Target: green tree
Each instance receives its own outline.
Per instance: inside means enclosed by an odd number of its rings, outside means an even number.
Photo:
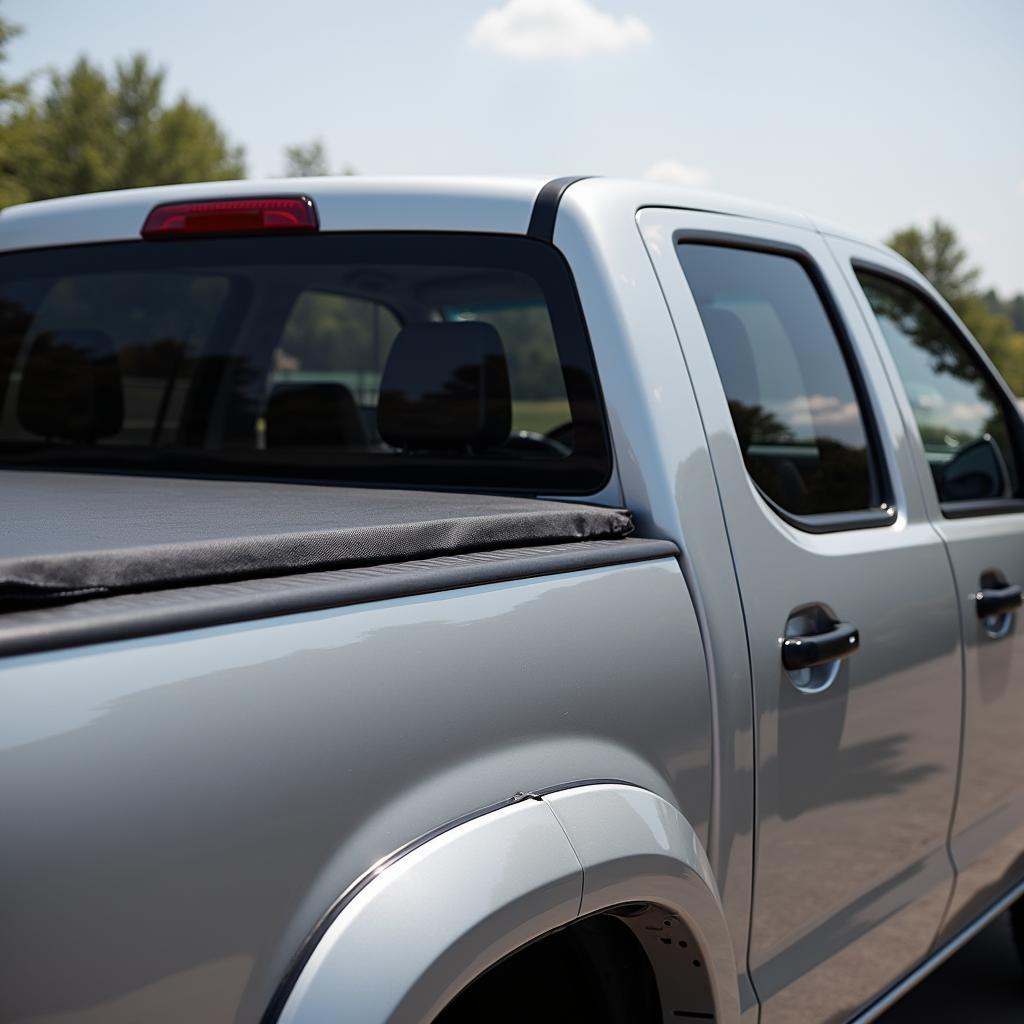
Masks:
[[[1013,322],[1015,330],[1019,332],[1024,332],[1024,294],[1019,294],[1009,301],[1006,312]]]
[[[21,29],[0,17],[0,207],[21,201],[28,195],[17,177],[15,155],[31,144],[31,137],[25,127],[14,128],[24,110],[29,99],[28,82],[23,80],[10,81],[2,71],[7,59],[7,47],[10,41],[20,33]]]
[[[13,82],[8,80],[0,73],[0,109],[22,102],[27,94],[27,84],[23,82]],[[6,50],[10,40],[20,34],[21,29],[0,17],[0,70],[7,59]]]
[[[1010,309],[1005,311],[978,287],[981,271],[969,264],[969,257],[952,227],[936,218],[927,230],[912,226],[894,232],[885,242],[907,259],[927,278],[951,305],[999,369],[1010,386],[1017,394],[1024,395],[1024,333],[1015,331]]]
[[[26,82],[9,82],[0,77],[0,205],[86,192],[193,181],[239,178],[245,173],[242,148],[231,145],[209,113],[184,97],[168,104],[164,98],[165,70],[151,68],[142,54],[118,63],[111,77],[83,57],[65,74],[51,72],[41,96],[35,97]],[[0,21],[0,68],[5,55],[5,47],[16,31],[8,23]]]
[[[285,149],[285,176],[292,177],[321,176],[329,174],[326,150],[322,141],[317,139],[305,144],[298,144],[290,146]]]
[[[1015,331],[1024,332],[1024,294],[1018,294],[1010,299],[1002,299],[993,289],[989,289],[983,297],[986,304],[991,312],[1007,316],[1011,321]]]
[[[331,174],[326,148],[322,140],[315,139],[305,143],[301,143],[286,147],[284,151],[285,163],[284,177],[294,177],[322,176]],[[349,165],[344,165],[338,173],[346,176],[356,174],[355,170]]]
[[[961,303],[977,294],[977,283],[980,273],[979,269],[968,266],[968,254],[960,243],[953,228],[936,218],[926,232],[915,226],[897,231],[890,236],[886,243],[902,255],[921,271],[954,308]]]

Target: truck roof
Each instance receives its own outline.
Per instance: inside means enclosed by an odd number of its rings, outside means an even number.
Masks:
[[[473,231],[526,234],[537,197],[547,180],[543,178],[457,177],[379,177],[341,176],[230,181],[150,187],[67,197],[9,207],[0,212],[0,251],[137,239],[147,215],[158,204],[196,200],[301,194],[313,199],[324,231],[393,230]],[[708,191],[649,182],[589,177],[573,188],[573,199],[584,204],[590,199],[634,211],[643,207],[668,207],[743,216],[840,235],[881,248],[876,241],[783,208]]]

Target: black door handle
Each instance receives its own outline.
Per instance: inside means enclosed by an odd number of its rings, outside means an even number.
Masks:
[[[976,608],[978,617],[982,619],[1009,612],[1021,606],[1024,599],[1024,591],[1019,583],[996,588],[985,588],[976,593]]]
[[[818,634],[785,638],[782,642],[782,660],[786,669],[795,670],[814,667],[846,657],[856,652],[859,647],[859,631],[852,623],[836,622],[831,630]]]

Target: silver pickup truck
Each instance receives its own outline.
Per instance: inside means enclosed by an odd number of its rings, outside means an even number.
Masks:
[[[29,1024],[624,1022],[869,1022],[1024,891],[1024,426],[1015,400],[962,324],[921,276],[889,250],[798,214],[670,187],[596,179],[395,181],[315,179],[160,188],[37,203],[0,216],[0,1021]]]

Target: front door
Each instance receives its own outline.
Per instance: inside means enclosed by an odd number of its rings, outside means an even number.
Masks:
[[[638,219],[673,315],[709,439],[742,598],[752,670],[757,752],[756,862],[749,960],[765,1023],[846,1020],[926,956],[953,887],[946,842],[954,797],[961,719],[960,626],[949,562],[927,512],[907,449],[903,424],[862,317],[820,236],[813,230],[708,214],[649,209]]]
[[[1024,432],[1016,403],[974,342],[949,314],[927,283],[896,259],[836,238],[830,242],[877,335],[879,348],[895,383],[923,481],[929,513],[947,544],[956,579],[965,647],[965,714],[962,773],[950,848],[958,871],[956,890],[942,936],[951,937],[1024,878],[1024,631],[1019,610],[1024,574]]]

